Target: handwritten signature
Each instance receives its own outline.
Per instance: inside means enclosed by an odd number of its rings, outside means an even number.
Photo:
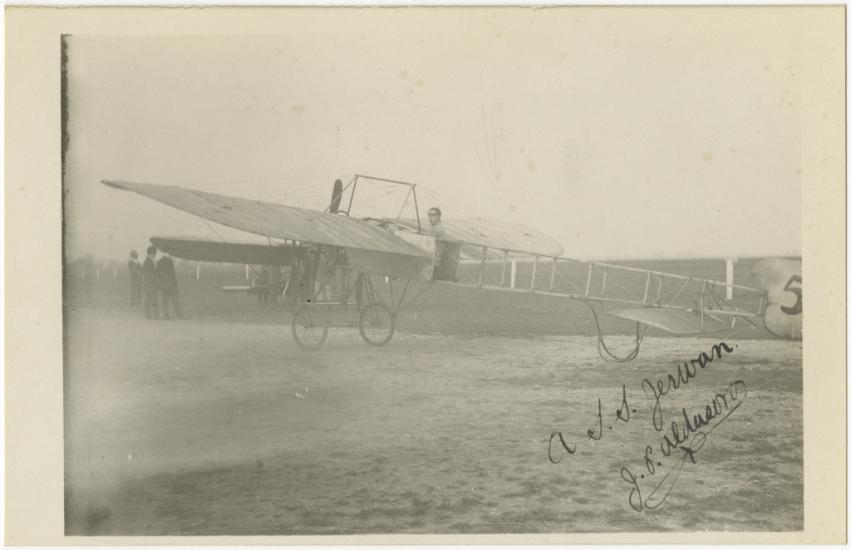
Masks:
[[[627,467],[621,467],[620,476],[629,486],[628,502],[635,511],[658,508],[669,496],[687,462],[696,463],[696,455],[703,447],[709,434],[741,406],[747,396],[747,388],[744,381],[736,380],[712,397],[694,413],[690,413],[684,406],[681,410],[682,420],[672,420],[668,429],[659,442],[658,449],[664,457],[669,457],[678,450],[682,453],[678,461],[660,478],[662,463],[654,457],[654,445],[646,445],[644,455],[644,473],[635,474]],[[735,347],[722,342],[713,346],[708,353],[702,352],[696,358],[677,365],[676,372],[654,381],[645,378],[640,385],[644,393],[653,403],[652,412],[652,426],[658,433],[664,430],[664,415],[661,402],[663,398],[696,378],[699,372],[726,354],[733,353]],[[565,457],[576,453],[578,444],[569,442],[562,432],[552,432],[549,438],[547,454],[550,463],[559,464]],[[620,406],[615,410],[615,422],[628,423],[637,411],[630,408],[626,385],[622,385]],[[585,433],[591,441],[599,441],[603,436],[602,400],[598,398],[596,420]],[[659,480],[645,489],[646,498],[642,496],[642,488],[645,478]]]
[[[654,398],[653,417],[654,428],[658,431],[662,431],[663,415],[660,400],[664,396],[686,384],[697,376],[697,368],[704,369],[716,359],[721,359],[724,353],[730,354],[735,350],[722,342],[713,346],[709,354],[703,352],[696,358],[678,365],[676,371],[676,377],[672,374],[668,374],[666,378],[651,382],[648,378],[642,381],[641,386],[646,396]]]
[[[703,447],[709,435],[742,405],[747,396],[747,388],[744,381],[736,380],[728,385],[724,391],[716,394],[700,413],[689,415],[685,408],[682,408],[683,424],[679,425],[675,420],[671,422],[670,433],[664,436],[660,444],[662,455],[669,456],[676,448],[683,452],[680,458],[652,489],[647,497],[643,499],[638,479],[627,467],[622,467],[620,471],[621,478],[631,486],[628,498],[630,506],[636,511],[658,508],[670,494],[688,460],[693,464],[697,462],[695,456]],[[645,466],[650,477],[656,475],[656,469],[651,458],[653,447],[647,446],[645,450]],[[644,475],[640,474],[640,479],[644,479]],[[656,466],[662,465],[656,461]]]

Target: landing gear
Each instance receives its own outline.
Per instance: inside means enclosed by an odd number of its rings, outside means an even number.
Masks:
[[[360,313],[357,322],[353,318],[342,324],[351,326],[356,322],[362,339],[371,346],[384,346],[391,341],[395,333],[397,314],[421,296],[429,287],[423,289],[409,300],[405,301],[409,280],[405,284],[400,295],[395,294],[392,277],[381,277],[387,281],[387,292],[378,292],[368,274],[359,273],[353,282],[349,284],[351,271],[345,263],[345,256],[338,251],[305,254],[308,259],[294,282],[313,291],[309,298],[300,292],[303,302],[294,310],[292,320],[292,334],[299,348],[311,351],[320,349],[328,338],[328,314],[332,320],[339,319],[339,315],[331,315],[335,310],[328,309],[335,306],[344,310]],[[342,291],[337,291],[335,273],[342,271]],[[317,268],[322,257],[331,258],[329,265],[322,269]],[[351,304],[353,311],[347,308],[352,296],[357,305]],[[314,284],[316,273],[324,273]],[[302,285],[302,279],[308,281]]]
[[[328,329],[327,319],[321,309],[317,304],[311,302],[307,302],[297,307],[293,314],[292,327],[293,338],[302,349],[311,351],[320,349],[327,339]]]
[[[395,314],[385,305],[381,303],[373,302],[362,309],[360,317],[359,330],[364,341],[368,344],[376,346],[383,346],[391,340],[395,331]]]
[[[582,300],[589,308],[593,316],[597,332],[597,346],[598,354],[605,362],[618,363],[625,363],[634,360],[638,355],[647,327],[638,322],[635,323],[636,329],[634,345],[631,351],[625,355],[620,356],[615,354],[606,344],[604,330],[599,317],[591,300]],[[605,303],[602,302],[603,315],[605,315]]]

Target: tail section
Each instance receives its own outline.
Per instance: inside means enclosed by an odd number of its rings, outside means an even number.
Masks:
[[[761,261],[754,268],[751,275],[757,282],[761,288],[767,291],[767,303],[764,314],[764,324],[769,331],[779,337],[796,340],[802,340],[802,312],[803,308],[802,287],[802,271],[801,260],[772,258]]]

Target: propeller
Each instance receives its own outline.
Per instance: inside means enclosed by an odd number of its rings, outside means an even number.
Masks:
[[[341,180],[337,179],[334,183],[331,202],[329,208],[329,213],[337,213],[340,205],[343,193],[343,185]]]

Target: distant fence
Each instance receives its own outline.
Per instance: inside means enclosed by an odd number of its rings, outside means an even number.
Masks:
[[[180,280],[194,279],[203,280],[226,281],[230,283],[238,284],[253,280],[259,273],[260,267],[250,265],[184,261],[175,259],[175,268],[177,275]],[[64,277],[72,280],[93,281],[109,281],[124,280],[129,278],[129,271],[126,264],[120,265],[114,264],[92,265],[81,262],[71,262],[65,266]]]
[[[746,285],[750,269],[759,259],[743,260],[728,258],[724,259],[686,260],[635,260],[616,262],[621,265],[666,271],[681,275],[706,278],[728,283],[740,282]],[[178,279],[187,283],[192,279],[204,285],[248,285],[259,275],[261,266],[187,261],[174,259]],[[483,279],[491,284],[500,284],[512,288],[529,288],[534,274],[538,288],[544,288],[550,281],[549,267],[542,258],[538,270],[534,270],[532,259],[518,258],[510,260],[505,267],[501,260],[488,260]],[[70,281],[84,281],[88,284],[100,281],[121,281],[129,278],[129,272],[126,264],[121,265],[115,262],[98,265],[77,261],[66,264],[65,277]],[[558,265],[558,278],[562,285],[568,284],[562,291],[582,293],[585,282],[585,264],[572,264],[563,262]],[[480,261],[462,261],[458,273],[459,280],[478,279],[481,266]],[[733,288],[727,288],[727,299],[731,298]]]

